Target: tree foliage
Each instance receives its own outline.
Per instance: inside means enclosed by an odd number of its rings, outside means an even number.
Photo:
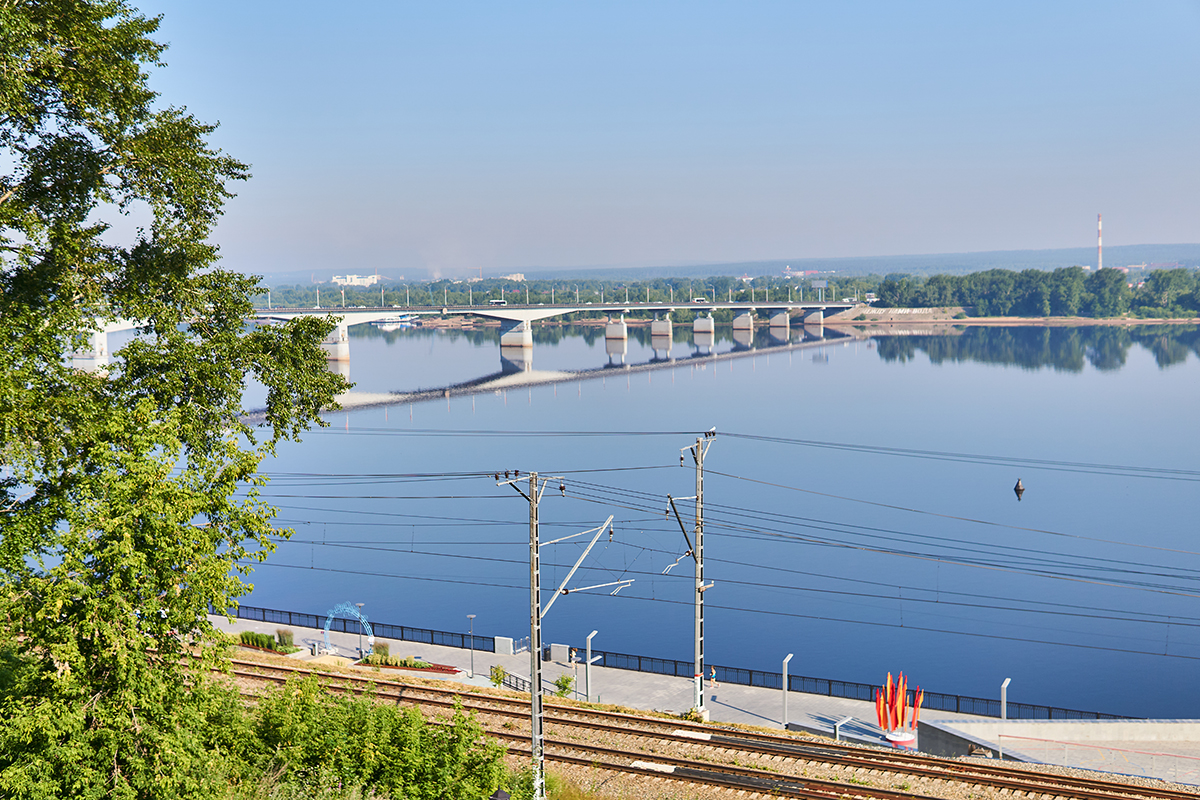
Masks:
[[[180,108],[162,106],[147,84],[147,70],[160,65],[163,46],[152,39],[159,20],[139,15],[121,0],[21,0],[0,5],[0,328],[10,344],[0,355],[0,638],[10,643],[8,677],[0,690],[0,794],[18,797],[97,797],[202,796],[212,791],[202,687],[187,670],[190,660],[210,657],[208,607],[227,608],[247,589],[231,566],[269,552],[272,511],[257,499],[257,466],[281,438],[297,437],[345,384],[325,369],[319,342],[331,323],[311,319],[247,332],[244,324],[258,280],[218,269],[216,247],[207,240],[235,181],[248,178],[248,167],[207,143],[213,129]],[[104,321],[135,320],[138,335],[103,370],[76,368],[71,357]],[[268,388],[266,424],[252,429],[240,419],[243,385],[251,377]],[[123,242],[113,224],[122,213],[143,225]]]

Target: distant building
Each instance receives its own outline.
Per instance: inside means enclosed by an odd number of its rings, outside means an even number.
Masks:
[[[519,282],[523,282],[527,279],[523,273],[514,273],[512,274],[499,276],[499,279],[503,280],[507,280]]]
[[[376,284],[381,280],[380,275],[374,275],[364,276],[356,275],[332,276],[332,283],[342,286],[371,286]]]

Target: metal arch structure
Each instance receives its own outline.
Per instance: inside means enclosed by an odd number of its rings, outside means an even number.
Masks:
[[[366,617],[353,603],[344,602],[332,608],[327,614],[326,621],[324,628],[324,637],[326,652],[332,652],[333,648],[329,637],[332,621],[338,614],[357,618],[367,634],[368,647],[367,654],[373,653],[374,638],[372,629]]]

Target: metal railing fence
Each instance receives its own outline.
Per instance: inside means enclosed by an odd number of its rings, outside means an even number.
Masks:
[[[370,622],[377,637],[495,653],[495,638],[382,623]],[[594,650],[593,657],[599,656],[596,666],[679,677],[693,677],[693,662]],[[788,688],[792,691],[873,702],[878,687],[865,683],[791,675]],[[1000,700],[925,691],[922,709],[995,717],[1000,717]],[[1045,719],[1068,720],[1129,718],[1118,715],[1009,701],[1006,715],[1010,719]],[[240,606],[232,615],[242,619],[302,627],[324,628],[326,616],[244,606]],[[782,683],[782,673],[732,667],[715,666],[717,682],[780,690]],[[348,633],[358,633],[358,620],[334,617],[330,630]],[[503,684],[518,691],[529,692],[529,680],[509,674]],[[543,658],[550,659],[550,647],[545,645]]]
[[[492,637],[434,630],[370,621],[374,633],[377,637],[488,652],[495,652],[495,641]],[[326,616],[245,606],[239,606],[231,615],[238,618],[277,624],[323,629],[327,620]],[[357,633],[360,629],[358,620],[334,617],[330,626],[331,631]]]

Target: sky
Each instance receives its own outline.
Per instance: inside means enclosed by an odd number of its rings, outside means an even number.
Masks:
[[[253,179],[239,186],[215,235],[228,268],[259,274],[314,271],[457,277],[544,268],[681,265],[777,259],[1079,247],[1094,244],[1097,212],[1105,214],[1105,245],[1199,242],[1200,212],[1200,0],[1045,2],[620,2],[589,3],[377,2],[347,3],[144,0],[141,11],[164,16],[158,38],[170,46],[151,83],[167,105],[185,106],[202,121],[221,122],[213,143],[251,165]]]

